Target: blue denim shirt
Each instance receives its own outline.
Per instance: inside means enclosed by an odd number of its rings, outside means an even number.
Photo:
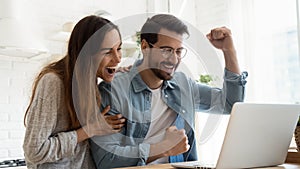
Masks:
[[[95,163],[98,169],[130,166],[145,165],[149,155],[150,149],[150,145],[143,142],[151,123],[151,92],[140,76],[137,67],[141,61],[137,61],[128,73],[118,74],[111,83],[102,82],[99,86],[102,108],[110,104],[111,108],[110,113],[113,114],[121,113],[127,120],[126,124],[120,133],[104,136],[99,136],[93,137],[90,141],[91,145],[91,149]],[[195,112],[200,111],[205,111],[209,113],[229,114],[234,103],[243,101],[244,97],[244,88],[246,81],[247,73],[245,72],[240,75],[231,72],[225,69],[223,89],[215,88],[200,84],[189,78],[183,72],[176,72],[171,80],[164,81],[161,92],[163,101],[173,110],[178,114],[174,123],[178,129],[185,129],[189,140],[190,148],[187,152],[176,156],[170,156],[168,161],[173,162],[192,161],[197,160],[196,144],[194,132],[194,126]]]

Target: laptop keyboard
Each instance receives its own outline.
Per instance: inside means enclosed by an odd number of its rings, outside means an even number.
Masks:
[[[193,161],[194,162],[185,162],[177,163],[173,163],[172,166],[178,168],[186,168],[201,169],[215,169],[215,164],[209,163],[205,163]]]
[[[198,164],[195,164],[194,167],[196,169],[215,169],[215,165],[214,164],[200,163],[198,161]]]

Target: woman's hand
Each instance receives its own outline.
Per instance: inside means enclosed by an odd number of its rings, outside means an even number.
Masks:
[[[107,112],[103,113],[105,112],[102,112],[102,115],[104,115],[106,122],[115,130],[121,130],[121,128],[125,125],[125,121],[126,121],[121,114],[113,115],[106,115]]]
[[[107,106],[101,113],[97,114],[93,117],[91,117],[88,123],[80,129],[76,130],[77,134],[77,142],[80,142],[88,138],[95,136],[100,136],[104,135],[113,134],[119,132],[124,125],[125,125],[125,121],[126,121],[121,114],[115,115],[107,115],[110,109],[110,106]]]
[[[132,67],[132,65],[125,67],[118,67],[116,71],[116,72],[120,72],[124,73],[125,72],[129,72]]]

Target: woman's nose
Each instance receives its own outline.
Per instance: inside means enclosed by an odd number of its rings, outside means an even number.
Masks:
[[[121,51],[117,50],[113,50],[113,59],[118,63],[122,62],[121,61]]]

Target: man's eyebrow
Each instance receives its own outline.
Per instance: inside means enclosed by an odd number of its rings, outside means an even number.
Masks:
[[[173,47],[167,46],[159,46],[159,48],[171,48]]]
[[[175,49],[169,46],[161,46],[158,48],[170,48]],[[183,49],[185,47],[178,47],[180,48],[176,48],[175,50],[179,49]]]

